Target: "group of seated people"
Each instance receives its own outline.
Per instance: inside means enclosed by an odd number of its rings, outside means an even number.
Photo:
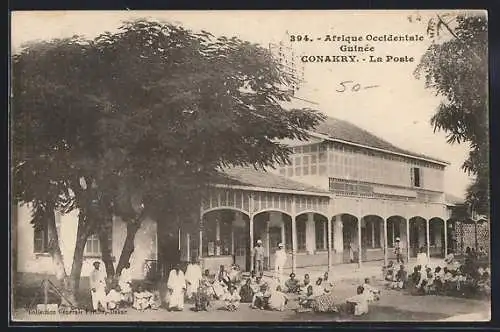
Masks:
[[[335,304],[333,289],[334,285],[329,280],[328,271],[323,276],[318,278],[314,284],[311,283],[309,274],[305,274],[303,282],[298,282],[293,273],[291,274],[289,279],[285,282],[286,292],[298,294],[298,303],[299,305],[298,312],[305,312],[309,311],[320,312],[333,312],[344,311],[350,314],[361,315],[368,312],[368,303],[379,300],[380,296],[380,291],[370,285],[370,280],[366,277],[363,285],[358,287],[356,295],[345,300],[345,303]]]
[[[456,296],[473,296],[479,294],[484,294],[489,295],[491,291],[491,286],[490,269],[479,266],[476,261],[473,252],[469,249],[464,263],[462,264],[456,260],[452,254],[447,255],[443,263],[443,267],[439,266],[432,268],[428,265],[417,264],[410,275],[406,272],[404,265],[400,265],[398,270],[391,260],[386,268],[384,268],[384,279],[388,282],[387,286],[394,289],[408,289],[412,295],[425,295],[430,294]]]

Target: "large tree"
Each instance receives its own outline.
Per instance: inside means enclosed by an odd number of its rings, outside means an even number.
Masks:
[[[277,141],[284,138],[307,139],[307,131],[319,123],[324,116],[314,110],[285,110],[282,105],[290,99],[290,92],[285,87],[294,83],[294,78],[284,73],[267,49],[235,38],[215,37],[206,32],[196,33],[174,25],[142,20],[125,23],[116,33],[105,33],[92,40],[77,37],[31,44],[13,57],[12,66],[13,79],[12,126],[13,156],[12,160],[14,198],[16,202],[31,203],[36,216],[45,215],[54,208],[66,212],[77,209],[79,213],[77,237],[70,277],[73,295],[78,287],[86,240],[90,234],[97,233],[103,242],[102,254],[109,277],[120,271],[132,254],[135,233],[146,215],[155,218],[166,211],[177,213],[189,206],[197,205],[221,170],[233,166],[253,166],[261,169],[288,162],[289,150]],[[127,222],[127,236],[116,272],[112,263],[110,248],[106,241],[114,215]],[[35,227],[49,219],[33,218]],[[60,256],[54,255],[54,261],[63,260]]]
[[[471,147],[468,159],[462,165],[463,170],[474,177],[474,181],[467,188],[466,201],[478,213],[487,214],[489,210],[489,137],[488,114],[488,84],[487,17],[476,13],[467,13],[458,15],[437,15],[429,20],[427,31],[434,41],[423,56],[415,72],[417,78],[424,77],[427,88],[435,90],[436,94],[444,97],[431,121],[436,130],[441,130],[447,133],[447,141],[452,144],[466,143]],[[448,36],[439,40],[437,36]]]

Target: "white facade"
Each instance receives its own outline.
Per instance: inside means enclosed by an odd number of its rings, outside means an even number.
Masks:
[[[54,267],[51,257],[43,248],[46,244],[39,244],[44,241],[42,233],[38,233],[42,239],[36,246],[37,238],[33,226],[30,222],[32,213],[27,205],[17,207],[17,220],[17,235],[15,241],[17,245],[15,252],[16,256],[17,272],[25,273],[54,274]],[[147,219],[142,224],[135,237],[135,249],[130,260],[131,268],[132,279],[143,279],[145,275],[146,261],[157,259],[156,222]],[[78,210],[65,215],[56,214],[56,225],[58,232],[59,243],[63,257],[67,275],[71,270],[76,240],[78,217]],[[83,277],[88,277],[93,268],[92,263],[96,261],[101,261],[101,269],[105,269],[101,259],[100,245],[96,236],[91,236],[87,241],[81,275]],[[116,217],[113,221],[112,244],[112,253],[116,267],[122,250],[126,235],[126,224]]]

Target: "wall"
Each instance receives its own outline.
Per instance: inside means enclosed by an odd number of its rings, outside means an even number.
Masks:
[[[292,164],[278,168],[279,174],[323,188],[328,188],[328,177],[355,180],[365,182],[413,188],[411,168],[416,167],[421,170],[421,182],[420,189],[424,189],[443,192],[444,188],[444,166],[406,157],[402,157],[386,153],[379,152],[364,148],[359,148],[336,142],[320,143],[311,142],[312,144],[294,147],[294,152],[291,158]]]
[[[34,231],[32,225],[30,224],[31,214],[29,206],[22,206],[18,208],[17,230],[18,228],[17,245],[17,272],[29,273],[54,274],[54,267],[50,255],[44,253],[40,254],[33,253],[34,247],[33,235]],[[146,220],[136,234],[135,243],[135,250],[131,259],[131,270],[132,278],[137,279],[142,279],[144,274],[144,262],[146,258],[156,259],[156,223],[150,220]],[[56,218],[56,225],[62,253],[67,274],[71,273],[76,238],[78,218],[78,210],[65,215],[58,215]],[[116,218],[113,222],[112,254],[115,259],[115,268],[118,261],[122,249],[126,234],[126,224]],[[85,257],[83,262],[81,276],[88,277],[93,268],[93,261],[101,261],[99,257]]]

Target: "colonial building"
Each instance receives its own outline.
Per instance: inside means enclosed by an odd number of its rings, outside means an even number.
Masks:
[[[185,216],[180,229],[173,231],[181,261],[186,261],[195,257],[200,257],[204,267],[213,270],[222,264],[227,265],[236,263],[246,270],[252,270],[251,250],[258,238],[264,242],[268,266],[272,266],[277,244],[283,242],[290,254],[288,265],[293,268],[316,265],[333,265],[354,262],[361,264],[367,261],[393,258],[393,247],[396,237],[400,237],[406,256],[414,257],[421,247],[431,256],[444,256],[449,240],[447,222],[450,217],[449,208],[444,191],[444,174],[447,162],[401,149],[348,122],[329,118],[310,135],[310,140],[303,142],[287,141],[293,152],[290,165],[277,165],[277,169],[262,172],[249,168],[235,168],[226,170],[221,181],[201,205],[193,208],[195,216]],[[24,207],[17,210],[16,263],[18,272],[51,272],[50,258],[46,255],[46,234],[41,230],[34,231],[29,222],[29,210]],[[158,259],[163,235],[158,233],[155,221],[149,220],[144,222],[136,237],[136,249],[130,261],[135,279],[143,278],[151,264]],[[76,234],[77,214],[58,216],[59,238],[68,271],[71,266]],[[93,235],[87,242],[83,275],[88,275],[92,261],[100,257],[100,246],[97,238]],[[116,218],[112,238],[114,256],[119,257],[125,237],[125,224]]]

